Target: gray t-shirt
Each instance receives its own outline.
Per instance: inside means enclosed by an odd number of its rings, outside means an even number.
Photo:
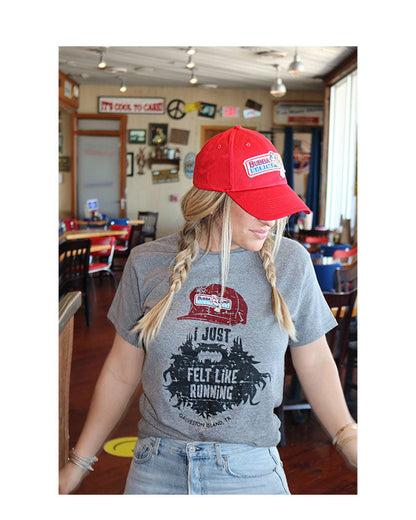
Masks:
[[[189,441],[207,441],[265,446],[275,446],[280,441],[279,420],[273,411],[282,401],[284,374],[284,358],[289,339],[272,314],[271,291],[258,253],[240,249],[231,250],[229,278],[222,302],[219,298],[221,287],[221,266],[220,253],[200,251],[179,291],[175,296],[157,337],[146,350],[142,376],[143,394],[140,400],[141,419],[139,423],[139,436],[164,437]],[[178,233],[139,246],[133,249],[126,264],[120,284],[108,314],[118,333],[128,342],[139,347],[138,335],[130,332],[139,317],[148,311],[167,294],[177,248]],[[295,241],[283,237],[276,261],[277,286],[288,307],[297,332],[298,341],[294,345],[305,345],[319,338],[335,326],[336,322],[318,285],[308,252]]]

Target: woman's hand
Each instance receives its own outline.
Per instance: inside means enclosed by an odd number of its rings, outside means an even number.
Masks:
[[[68,462],[59,472],[59,494],[70,494],[78,488],[88,472],[88,470],[85,470],[78,466],[70,462]]]

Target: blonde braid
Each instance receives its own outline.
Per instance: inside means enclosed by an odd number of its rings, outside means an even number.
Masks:
[[[276,237],[268,236],[265,241],[262,248],[259,252],[263,265],[268,282],[269,281],[272,291],[272,309],[280,327],[283,326],[286,331],[293,340],[296,341],[296,331],[286,304],[277,287],[276,282],[277,280],[274,260],[276,252],[279,246],[284,227],[286,223],[286,219],[282,219],[276,222],[277,230]]]
[[[169,293],[163,298],[146,314],[142,317],[132,329],[132,333],[140,331],[139,340],[146,348],[157,335],[172,303],[174,295],[180,290],[199,251],[199,241],[203,228],[208,234],[208,252],[211,239],[211,231],[214,219],[218,213],[222,213],[225,197],[224,193],[204,191],[192,187],[182,199],[182,211],[186,222],[180,232],[180,237],[178,241],[178,252],[176,256],[172,274],[169,279]]]

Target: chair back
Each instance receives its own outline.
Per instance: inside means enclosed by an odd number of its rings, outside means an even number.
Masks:
[[[65,227],[65,230],[68,231],[74,230],[78,230],[78,223],[76,219],[62,219],[62,221]]]
[[[335,292],[335,270],[338,268],[342,268],[342,263],[325,264],[313,263],[318,282],[323,292]]]
[[[88,278],[89,262],[91,239],[80,239],[78,240],[69,240],[59,244],[59,295],[60,297],[70,290],[74,288],[75,284],[79,282],[86,285]]]
[[[327,244],[329,241],[329,237],[309,236],[305,236],[303,239],[304,242],[310,244]]]
[[[95,237],[91,238],[91,247],[94,247],[96,250],[90,253],[91,258],[99,257],[101,261],[104,260],[107,262],[107,266],[110,267],[112,263],[114,254],[115,243],[116,239],[115,236],[103,236],[101,237]],[[96,246],[106,246],[100,249]]]
[[[347,250],[351,249],[351,245],[349,244],[337,244],[332,246],[326,245],[322,246],[319,248],[319,252],[325,256],[329,257],[333,256],[335,251],[340,250]]]
[[[141,233],[141,243],[143,243],[147,237],[151,238],[152,240],[156,240],[156,235],[158,216],[158,212],[140,211],[138,213],[138,220],[144,220],[144,224]]]
[[[349,258],[357,255],[358,248],[356,246],[349,250],[338,250],[333,253],[334,260],[335,259],[341,259],[341,260],[345,259],[349,259]]]
[[[334,273],[335,277],[335,292],[347,292],[357,288],[357,261],[350,266],[344,266],[341,268],[337,268]]]
[[[125,234],[116,236],[116,244],[120,244],[126,248],[128,248],[130,235],[131,233],[131,228],[133,228],[129,225],[123,225],[114,224],[110,225],[110,232],[111,230],[120,231],[125,231]]]
[[[344,367],[347,354],[349,338],[350,325],[357,295],[357,288],[351,291],[345,292],[324,292],[324,296],[338,323],[338,327],[336,327],[327,333],[326,337],[339,371]]]
[[[108,224],[111,226],[114,225],[120,225],[124,226],[129,225],[129,219],[127,218],[113,218],[115,219],[110,219]]]
[[[128,248],[129,252],[133,248],[140,244],[141,234],[143,226],[143,224],[135,224],[131,226],[131,231],[129,241]]]

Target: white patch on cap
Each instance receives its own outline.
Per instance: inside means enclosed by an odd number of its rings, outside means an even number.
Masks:
[[[285,170],[281,159],[279,154],[272,151],[270,152],[250,158],[246,159],[243,164],[249,178],[275,171],[283,178],[285,177]]]

